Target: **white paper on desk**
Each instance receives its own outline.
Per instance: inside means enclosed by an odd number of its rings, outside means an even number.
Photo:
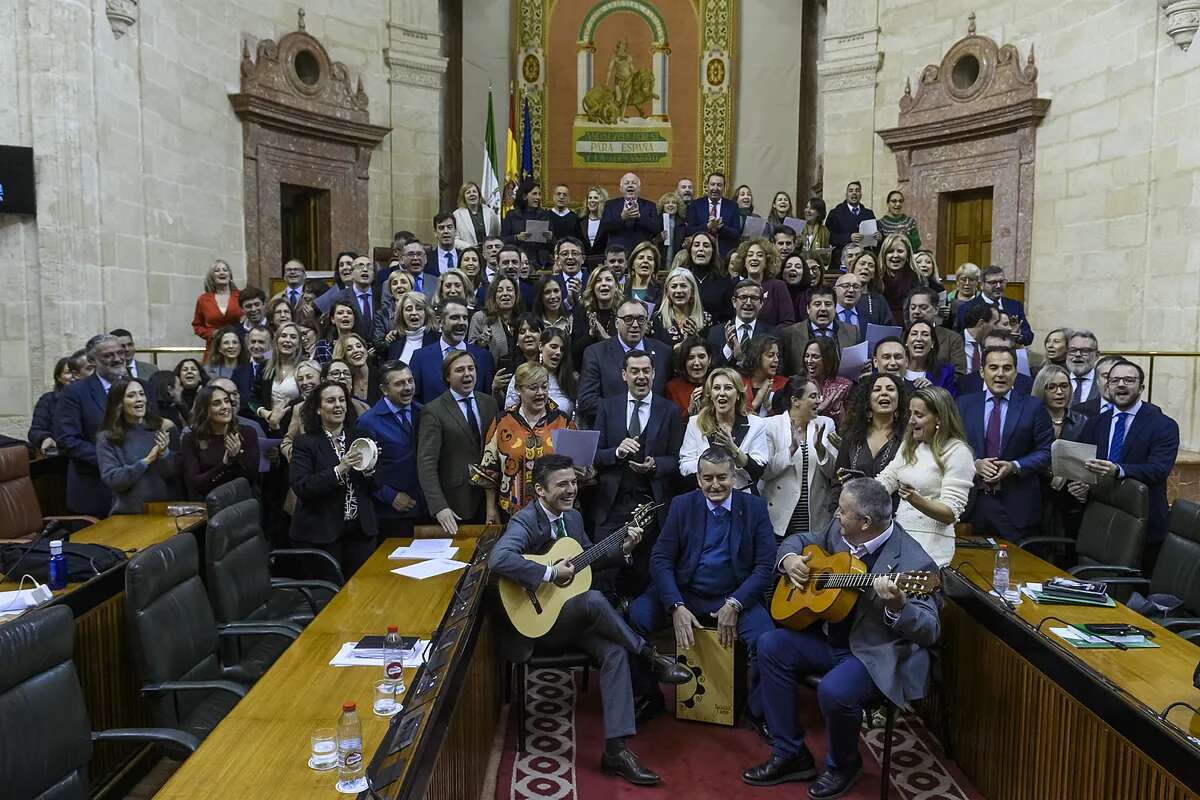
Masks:
[[[566,428],[558,428],[551,433],[552,445],[556,454],[564,455],[570,457],[577,468],[585,468],[593,464],[598,444],[600,432],[588,430],[573,430]]]
[[[860,244],[864,247],[874,247],[877,243],[880,237],[878,232],[877,221],[873,218],[860,221],[858,231],[862,237]]]
[[[369,658],[357,657],[352,654],[358,642],[345,642],[328,665],[338,667],[361,666],[372,666],[379,667],[383,666],[384,660],[383,656]],[[403,666],[412,668],[419,667],[424,661],[424,656],[429,644],[429,640],[419,640],[411,652],[405,654],[403,658]]]
[[[1050,627],[1050,632],[1061,638],[1072,642],[1102,645],[1116,643],[1124,645],[1140,645],[1146,641],[1146,637],[1142,635],[1112,636],[1099,637],[1073,628],[1063,627]]]
[[[765,218],[749,216],[745,219],[743,227],[742,238],[746,239],[763,237],[765,233],[767,224]]]
[[[839,371],[839,376],[847,378],[856,382],[860,376],[862,368],[868,360],[868,342],[864,341],[850,347],[844,348],[841,355]]]
[[[43,584],[32,589],[13,591],[0,592],[0,613],[7,612],[22,611],[36,606],[52,598],[52,594],[48,587]]]
[[[543,220],[531,220],[526,221],[525,226],[525,230],[529,235],[529,240],[539,242],[549,242],[551,239],[550,222]]]
[[[391,570],[395,574],[420,580],[458,570],[467,567],[467,563],[449,559],[435,558],[417,562],[413,564]]]
[[[1084,482],[1088,484],[1097,484],[1099,476],[1084,466],[1085,460],[1097,458],[1097,445],[1077,442],[1061,439],[1053,441],[1051,448],[1051,470],[1054,476],[1072,480]]]
[[[415,549],[409,546],[399,546],[389,554],[388,558],[392,560],[425,560],[442,558],[443,559],[452,559],[458,552],[458,547],[450,547],[438,550],[425,550]]]
[[[886,326],[867,322],[866,340],[868,344],[868,357],[873,356],[875,348],[879,340],[889,337],[902,337],[903,328],[899,326]]]

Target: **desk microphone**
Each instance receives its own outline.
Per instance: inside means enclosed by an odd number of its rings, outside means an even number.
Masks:
[[[6,581],[10,576],[16,572],[17,568],[24,560],[32,549],[36,545],[43,539],[64,528],[64,526],[61,520],[54,519],[50,521],[40,533],[28,544],[15,563],[2,575],[0,575],[0,583]]]
[[[1163,722],[1168,722],[1167,718],[1170,711],[1178,707],[1186,707],[1194,713],[1200,716],[1200,709],[1184,701],[1176,701],[1165,707],[1162,712],[1158,715],[1158,719]]]
[[[960,571],[962,567],[968,567],[987,585],[991,592],[998,597],[1011,613],[1016,614],[1016,606],[997,590],[992,581],[990,580],[970,562],[963,561],[956,565],[952,564],[951,566]]]
[[[1128,646],[1115,640],[1110,639],[1105,636],[1088,630],[1065,620],[1060,617],[1051,615],[1046,617],[1039,621],[1035,627],[1035,632],[1040,632],[1042,626],[1046,621],[1055,620],[1063,623],[1072,629],[1084,635],[1097,638],[1119,650],[1124,651],[1128,650]]]

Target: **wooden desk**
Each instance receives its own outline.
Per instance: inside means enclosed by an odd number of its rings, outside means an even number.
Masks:
[[[463,570],[419,581],[389,573],[391,568],[411,562],[388,561],[387,553],[412,539],[387,539],[374,554],[155,796],[163,799],[266,796],[296,798],[335,798],[336,771],[316,772],[307,767],[311,732],[320,727],[335,727],[343,700],[356,701],[363,726],[364,753],[373,755],[389,730],[389,720],[372,714],[374,683],[382,677],[380,667],[332,667],[327,664],[344,642],[383,632],[388,624],[397,624],[402,634],[430,638],[452,606]],[[500,705],[501,684],[492,643],[480,617],[470,614],[462,619],[476,632],[469,672],[478,672],[476,683],[456,687],[447,680],[430,693],[454,705],[454,719],[438,734],[448,733],[456,759],[476,756],[481,765],[486,759]],[[397,724],[411,713],[430,704],[426,696],[413,703],[415,669],[405,669],[406,709],[395,718]],[[459,537],[457,559],[470,561],[479,540]],[[437,793],[440,784],[455,785],[453,779],[433,783],[429,796],[465,798],[479,795]],[[395,797],[409,779],[406,773],[390,790],[380,789],[384,796]],[[456,729],[473,737],[472,742],[455,741]],[[427,735],[425,718],[416,734],[418,738]],[[475,728],[487,728],[482,743]],[[458,645],[468,644],[464,635]]]
[[[943,687],[923,708],[935,731],[942,715],[949,713],[953,757],[977,788],[990,800],[1129,797],[1177,800],[1196,798],[1200,785],[1200,749],[1186,737],[1200,735],[1200,719],[1186,709],[1173,710],[1169,718],[1179,728],[1158,721],[1157,714],[1177,699],[1200,705],[1200,691],[1191,684],[1200,649],[1120,604],[1113,608],[1038,604],[1026,597],[1013,614],[987,593],[987,584],[972,568],[991,580],[994,551],[959,548],[944,578],[948,601],[943,614]],[[1049,619],[1038,632],[1035,626],[1052,615],[1075,624],[1124,621],[1154,632],[1157,649],[1075,649],[1047,630],[1064,623]],[[1013,586],[1066,573],[1020,548],[1010,546],[1010,580]]]

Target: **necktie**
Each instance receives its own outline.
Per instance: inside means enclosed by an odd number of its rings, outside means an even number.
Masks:
[[[288,293],[288,301],[290,305],[294,307],[298,303],[299,295],[298,290],[294,289],[290,289]]]
[[[818,327],[814,329],[815,335],[825,337],[829,337],[831,334],[831,330],[827,327]]]
[[[359,295],[363,319],[367,320],[371,320],[371,312],[369,299],[370,297],[369,293],[364,293]]]
[[[747,323],[742,323],[740,332],[739,343],[744,346],[751,337],[751,326]]]
[[[632,401],[633,409],[628,426],[628,437],[634,438],[641,434],[642,429],[640,417],[640,408],[645,404],[643,400],[635,399]]]
[[[992,458],[999,458],[1001,450],[1001,408],[1006,399],[993,397],[991,401],[992,411],[988,419],[985,442],[985,457]]]
[[[842,322],[846,324],[852,324],[852,320],[850,318],[851,311],[848,309],[843,309],[838,315]]]
[[[446,252],[446,269],[448,270],[454,268],[455,264],[453,251]]]
[[[852,206],[851,209],[852,213],[856,216],[860,215],[859,214],[859,207],[857,206]]]
[[[566,537],[568,535],[566,529],[564,519],[560,517],[551,523],[552,539],[557,539]]]
[[[729,515],[724,507],[718,506],[712,510],[712,523],[716,537],[716,541],[723,542],[727,539],[730,528],[730,522]]]
[[[1079,404],[1082,400],[1083,377],[1075,377],[1076,386],[1073,395],[1072,404]]]
[[[716,202],[710,200],[710,213],[709,220],[716,219],[718,214]]]
[[[1115,463],[1120,461],[1123,454],[1123,444],[1126,433],[1127,417],[1130,415],[1126,412],[1117,412],[1116,419],[1111,442],[1108,454],[1108,460]]]
[[[481,434],[479,422],[474,410],[473,403],[473,397],[469,396],[459,400],[463,405],[466,418],[474,440],[477,442],[481,441]]]
[[[402,427],[406,430],[410,430],[411,426],[410,413],[408,407],[397,410],[397,417]]]
[[[970,345],[972,349],[971,366],[973,372],[978,372],[981,366],[980,351],[979,343],[971,342]]]

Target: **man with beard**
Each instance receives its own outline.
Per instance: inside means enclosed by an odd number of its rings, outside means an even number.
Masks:
[[[681,211],[686,211],[688,204],[692,202],[694,194],[694,187],[692,179],[684,177],[678,180],[676,189],[676,193],[682,206]]]
[[[1098,355],[1098,339],[1091,330],[1078,330],[1073,332],[1069,339],[1065,366],[1071,374],[1072,394],[1070,405],[1079,405],[1101,395],[1101,382],[1097,379],[1096,366]]]
[[[446,385],[443,378],[443,361],[453,351],[469,352],[474,358],[477,386],[490,387],[494,372],[493,361],[487,349],[465,341],[470,313],[465,303],[455,298],[449,298],[442,301],[439,308],[439,317],[442,321],[442,334],[438,341],[417,349],[413,354],[409,365],[414,379],[417,399],[423,404],[427,404],[446,391]]]
[[[820,286],[812,289],[807,309],[808,318],[784,329],[781,334],[781,348],[788,374],[804,374],[803,354],[811,338],[818,336],[832,338],[839,352],[856,344],[858,340],[858,331],[856,327],[844,325],[838,321],[835,312],[835,292],[831,287]]]
[[[1087,401],[1072,406],[1072,410],[1082,414],[1087,417],[1093,417],[1107,412],[1112,409],[1112,400],[1108,377],[1112,364],[1125,359],[1121,355],[1108,355],[1097,359],[1095,371],[1099,385],[1099,394]]]
[[[671,373],[671,352],[667,345],[645,335],[649,326],[649,315],[642,301],[627,300],[617,309],[617,335],[591,345],[584,352],[580,376],[576,415],[581,421],[580,427],[591,427],[603,399],[628,393],[627,385],[622,379],[622,368],[626,353],[633,350],[648,352],[653,362],[652,392],[661,396]]]

